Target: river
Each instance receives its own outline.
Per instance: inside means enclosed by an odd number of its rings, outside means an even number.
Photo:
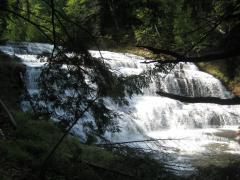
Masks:
[[[192,166],[203,164],[217,164],[226,163],[226,158],[234,158],[240,154],[240,146],[235,138],[237,129],[240,124],[240,105],[224,105],[197,103],[185,103],[158,95],[156,92],[160,90],[167,93],[172,93],[178,95],[192,97],[218,97],[224,99],[233,97],[232,93],[226,90],[220,81],[211,75],[199,70],[197,66],[191,63],[179,63],[168,73],[159,72],[155,78],[152,78],[152,82],[148,88],[142,89],[143,94],[134,95],[130,98],[128,98],[129,106],[120,106],[106,98],[105,102],[107,106],[117,111],[121,116],[117,119],[121,132],[117,133],[106,132],[104,137],[114,142],[136,141],[146,139],[161,139],[155,142],[150,141],[144,142],[137,142],[129,144],[129,146],[140,147],[146,150],[159,154],[159,158],[163,158],[162,153],[166,154],[170,166],[179,164],[178,169],[191,169]],[[53,46],[48,44],[34,43],[22,43],[18,44],[10,43],[4,46],[0,46],[0,50],[7,54],[19,57],[26,66],[25,84],[31,95],[38,91],[37,79],[41,71],[41,67],[47,62],[41,62],[36,56],[44,52],[51,52]],[[104,51],[100,51],[106,63],[109,64],[113,72],[124,76],[137,75],[146,70],[153,68],[153,64],[147,65],[142,63],[145,59],[136,55]],[[85,137],[80,123],[74,127],[73,132],[80,137]],[[99,51],[89,51],[93,57],[100,58]],[[26,110],[26,102],[22,103],[23,110]]]

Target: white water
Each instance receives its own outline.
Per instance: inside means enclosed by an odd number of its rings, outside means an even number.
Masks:
[[[236,140],[215,135],[218,133],[230,132],[234,135],[240,123],[240,105],[231,106],[227,106],[212,104],[190,104],[181,102],[157,95],[156,91],[160,89],[165,92],[174,93],[174,94],[195,97],[210,97],[231,98],[233,95],[225,89],[219,80],[208,74],[200,71],[194,64],[189,63],[183,64],[179,64],[168,74],[159,73],[158,78],[153,80],[149,87],[143,90],[144,95],[136,95],[129,99],[129,106],[118,106],[109,99],[106,99],[106,104],[111,108],[118,111],[121,115],[118,120],[121,130],[119,134],[114,134],[107,132],[104,136],[116,142],[147,139],[151,138],[172,139],[176,140],[161,140],[156,146],[156,143],[134,143],[134,146],[139,146],[145,148],[151,148],[159,152],[166,152],[176,155],[180,159],[192,156],[199,157],[197,155],[225,153],[240,154],[240,147]],[[27,67],[26,78],[26,83],[28,90],[32,93],[37,90],[36,80],[45,62],[40,62],[37,58],[37,54],[44,52],[51,52],[52,46],[47,44],[31,43],[24,43],[18,46],[11,44],[4,46],[0,46],[0,50],[10,55],[14,55],[20,58]],[[102,51],[101,54],[114,72],[118,74],[122,74],[126,76],[133,74],[139,74],[143,71],[154,66],[142,64],[144,58],[134,55]],[[81,124],[74,127],[74,132],[83,137]],[[100,57],[99,51],[89,51],[95,57]],[[162,145],[170,148],[163,148]]]

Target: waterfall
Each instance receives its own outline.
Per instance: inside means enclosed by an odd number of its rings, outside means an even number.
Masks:
[[[233,106],[201,103],[197,104],[183,103],[172,99],[157,95],[156,91],[160,90],[164,92],[171,93],[178,95],[193,97],[210,97],[229,98],[234,97],[232,93],[226,90],[220,81],[211,75],[201,71],[192,63],[179,63],[168,73],[159,72],[156,78],[153,78],[149,88],[143,89],[144,94],[136,95],[129,99],[129,106],[119,106],[106,97],[105,103],[108,107],[118,111],[121,115],[118,119],[121,132],[113,134],[107,131],[105,137],[115,141],[124,141],[154,138],[171,139],[180,139],[177,141],[163,140],[162,144],[176,150],[175,153],[186,155],[201,153],[212,152],[240,153],[240,148],[235,140],[222,136],[226,131],[235,132],[240,122],[240,105]],[[26,85],[30,93],[38,92],[36,81],[41,71],[41,67],[46,63],[40,61],[36,56],[42,53],[51,53],[52,46],[47,44],[33,43],[10,44],[4,46],[0,46],[0,50],[7,54],[17,56],[27,66],[26,79]],[[101,51],[101,56],[98,51],[89,51],[93,57],[104,57],[106,63],[110,65],[111,69],[114,73],[126,76],[133,75],[137,75],[146,70],[153,68],[153,64],[148,65],[141,63],[146,59],[135,55],[105,51]],[[74,132],[81,135],[82,126],[79,124],[74,127]],[[151,147],[162,151],[164,150],[152,144]],[[218,144],[218,148],[210,148],[214,144]]]

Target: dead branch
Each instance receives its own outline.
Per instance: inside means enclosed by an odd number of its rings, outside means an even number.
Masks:
[[[17,129],[17,124],[12,114],[6,104],[0,99],[0,104],[3,108],[7,114],[11,123],[15,129],[16,127]]]
[[[240,51],[236,49],[227,51],[223,52],[225,51],[212,52],[210,53],[197,56],[191,56],[183,55],[183,54],[168,50],[153,48],[155,47],[145,46],[136,46],[138,47],[146,49],[157,55],[167,55],[172,57],[172,59],[170,60],[160,61],[156,60],[148,61],[141,62],[147,64],[152,63],[167,64],[171,63],[188,62],[194,62],[192,63],[203,62],[215,61],[217,60],[230,58],[240,56]]]
[[[117,142],[110,142],[103,144],[97,144],[95,145],[102,146],[106,146],[121,145],[125,144],[140,143],[148,142],[163,141],[167,141],[167,140],[171,141],[176,140],[176,141],[181,140],[183,139],[168,138],[164,139],[156,139],[152,138],[152,139],[139,140],[133,141]]]
[[[230,99],[225,99],[214,97],[189,97],[178,95],[173,94],[159,91],[157,94],[162,96],[170,98],[176,100],[186,103],[209,103],[223,105],[239,105],[240,103],[240,99],[239,97],[235,97]]]

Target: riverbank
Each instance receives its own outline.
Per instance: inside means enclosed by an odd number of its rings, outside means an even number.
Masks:
[[[182,179],[167,171],[161,163],[153,159],[149,155],[140,156],[137,150],[125,148],[121,149],[107,149],[93,145],[81,144],[77,137],[70,135],[68,135],[52,157],[43,168],[42,164],[52,148],[63,134],[60,126],[56,123],[45,118],[36,119],[29,113],[17,112],[15,116],[19,127],[13,133],[11,138],[4,139],[0,139],[0,180],[23,179],[39,180],[46,179],[56,180],[63,179],[90,179],[103,179],[107,180],[114,179],[155,179],[157,176],[160,179]],[[42,171],[41,171],[44,168],[44,176]]]
[[[237,63],[234,68],[233,66],[230,71],[234,71],[233,74],[230,73],[228,69],[228,62],[227,62],[223,60],[219,61],[209,62],[199,63],[197,64],[200,69],[201,70],[213,75],[214,76],[220,80],[221,80],[223,84],[227,87],[227,89],[233,92],[236,96],[240,96],[240,67]]]

